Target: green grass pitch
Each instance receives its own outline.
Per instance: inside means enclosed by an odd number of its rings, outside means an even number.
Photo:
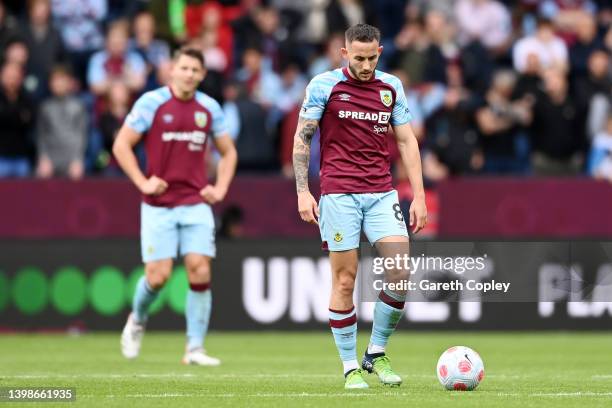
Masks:
[[[41,387],[76,387],[77,401],[60,405],[71,407],[242,407],[465,407],[612,407],[612,333],[505,333],[453,332],[423,333],[402,331],[393,336],[388,351],[394,367],[405,379],[400,388],[385,388],[371,375],[366,378],[372,387],[368,390],[348,392],[344,390],[341,369],[331,335],[325,332],[288,333],[272,332],[248,333],[211,333],[207,341],[208,351],[223,360],[222,367],[210,368],[184,366],[179,363],[184,345],[183,333],[146,333],[141,356],[135,361],[125,361],[119,353],[119,333],[101,333],[78,336],[52,335],[0,335],[0,386]],[[486,375],[479,388],[472,392],[451,392],[442,389],[435,375],[435,365],[441,352],[452,345],[465,345],[476,349],[484,359]],[[359,338],[359,352],[363,351],[368,339],[365,333]],[[61,404],[44,403],[45,408]]]

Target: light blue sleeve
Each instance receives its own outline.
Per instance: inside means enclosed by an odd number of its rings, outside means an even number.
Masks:
[[[306,119],[320,120],[324,111],[328,100],[333,88],[344,77],[340,70],[334,70],[315,76],[310,82],[306,88],[305,95],[300,112],[300,117]]]
[[[409,109],[403,86],[399,78],[392,75],[386,74],[383,81],[388,83],[394,88],[396,95],[394,107],[392,112],[391,121],[390,121],[392,126],[397,126],[405,124],[409,122],[413,119],[412,115]]]
[[[209,110],[212,116],[212,133],[215,138],[220,136],[225,133],[229,133],[229,128],[227,124],[225,115],[223,110],[217,101],[204,93],[198,92],[196,95],[198,102],[202,104],[205,108]]]
[[[150,128],[155,116],[156,111],[163,103],[169,99],[170,95],[165,95],[165,93],[169,94],[169,91],[164,93],[160,90],[145,93],[139,98],[126,118],[125,123],[128,127],[141,134],[147,132]]]
[[[223,111],[225,115],[227,126],[228,124],[228,131],[232,139],[235,140],[237,139],[240,132],[241,126],[240,117],[239,113],[238,108],[235,102],[226,102],[223,106]]]

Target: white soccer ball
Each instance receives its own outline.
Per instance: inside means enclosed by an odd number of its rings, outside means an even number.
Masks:
[[[455,346],[446,350],[440,357],[437,364],[437,375],[440,382],[446,389],[451,390],[471,391],[475,389],[480,383],[484,377],[484,364],[479,354],[475,351],[468,347],[462,346]]]

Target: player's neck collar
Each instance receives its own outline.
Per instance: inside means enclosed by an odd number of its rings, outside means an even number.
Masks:
[[[373,72],[371,77],[369,80],[365,81],[360,80],[352,76],[350,71],[349,71],[348,67],[344,67],[343,66],[342,71],[344,75],[348,80],[350,82],[360,83],[361,84],[370,83],[376,80],[376,71]]]

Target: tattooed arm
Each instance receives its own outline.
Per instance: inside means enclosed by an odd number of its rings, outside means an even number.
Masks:
[[[317,203],[309,190],[308,179],[308,169],[309,165],[311,141],[318,126],[318,120],[306,119],[300,117],[294,138],[293,157],[293,162],[298,200],[298,208],[301,218],[305,221],[310,223],[317,224],[317,219],[319,215],[319,211]]]

